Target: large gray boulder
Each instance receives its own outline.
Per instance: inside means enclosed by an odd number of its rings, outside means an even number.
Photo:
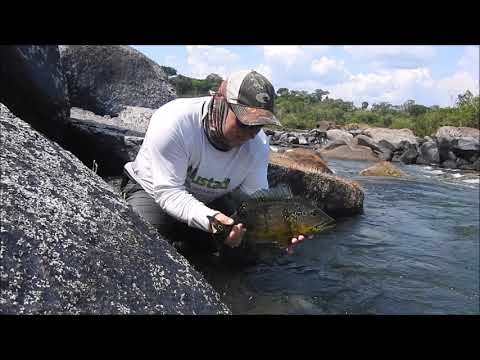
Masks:
[[[416,162],[418,164],[438,164],[440,161],[439,153],[437,143],[433,141],[427,141],[420,146],[420,150],[419,155]]]
[[[70,122],[61,143],[62,147],[71,152],[87,166],[91,168],[95,166],[100,176],[121,176],[124,164],[134,160],[143,142],[145,132],[141,132],[133,129],[141,129],[141,126],[130,126],[130,124],[137,124],[137,120],[132,113],[129,117],[122,118],[118,117],[111,118],[106,116],[102,117],[81,109],[72,108]],[[133,114],[142,116],[146,114],[142,112]]]
[[[70,106],[68,98],[67,87],[60,61],[58,46],[25,46],[0,46],[0,102],[8,106],[12,113],[22,118],[36,129],[52,139],[57,140],[62,137],[68,119]]]
[[[435,135],[438,144],[440,157],[440,161],[445,162],[443,161],[449,160],[449,151],[453,151],[455,155],[467,159],[469,159],[480,151],[480,130],[474,128],[464,127],[459,127],[445,126],[438,129]]]
[[[417,140],[413,132],[409,129],[398,129],[376,128],[367,128],[362,131],[362,134],[366,135],[372,138],[375,143],[380,144],[382,140],[386,143],[390,144],[394,151],[399,150],[402,146],[402,142],[405,141],[413,145],[417,145]],[[390,148],[390,146],[384,145],[386,147]]]
[[[418,156],[418,152],[416,146],[414,145],[410,145],[399,157],[399,161],[400,161],[406,164],[415,164]]]
[[[332,141],[341,140],[345,141],[346,144],[350,143],[353,139],[353,135],[346,131],[345,131],[338,129],[331,129],[326,131],[327,138]]]
[[[155,109],[176,98],[175,89],[169,84],[167,76],[159,65],[131,47],[114,45],[106,46],[99,46],[88,45],[84,46],[60,46],[61,59],[65,75],[67,79],[71,105],[77,107],[94,112],[99,115],[117,116],[125,106],[145,107]]]
[[[0,209],[0,314],[225,314],[230,312],[220,300],[219,295],[188,263],[173,247],[131,209],[124,200],[115,193],[111,187],[70,153],[32,129],[29,125],[12,115],[7,108],[0,104],[1,168],[0,188],[2,196],[2,205]]]

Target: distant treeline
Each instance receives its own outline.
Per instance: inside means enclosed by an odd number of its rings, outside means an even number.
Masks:
[[[360,126],[396,128],[409,128],[418,136],[433,135],[440,126],[460,126],[480,128],[480,96],[475,96],[468,90],[464,93],[457,96],[456,103],[453,107],[425,106],[417,103],[413,100],[409,100],[399,106],[386,102],[370,104],[364,101],[360,107],[354,106],[353,102],[349,102],[338,99],[329,98],[329,91],[318,89],[313,92],[290,90],[286,88],[277,89],[276,112],[283,125],[288,128],[301,129],[308,129],[315,128],[319,121],[325,121],[334,122],[338,125],[349,125],[356,124]],[[175,86],[178,97],[186,97],[205,96],[209,94],[209,90],[217,90],[222,80],[220,76],[212,73],[203,80],[177,75],[175,68],[163,67],[165,72],[170,76],[169,81]]]

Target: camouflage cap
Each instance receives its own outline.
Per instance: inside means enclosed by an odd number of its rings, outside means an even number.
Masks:
[[[237,117],[243,124],[251,126],[256,125],[261,125],[272,124],[281,126],[281,124],[274,114],[274,104],[275,94],[274,87],[267,78],[255,71],[243,70],[230,75],[221,87],[222,92]]]

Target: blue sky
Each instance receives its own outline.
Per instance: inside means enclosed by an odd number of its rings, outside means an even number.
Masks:
[[[354,102],[358,107],[364,100],[370,104],[386,101],[398,106],[411,98],[422,105],[453,106],[458,93],[463,93],[468,89],[477,96],[479,92],[479,45],[459,46],[408,46],[404,45],[384,46],[301,46],[297,45],[289,46],[223,46],[219,45],[211,46],[154,45],[142,46],[132,46],[159,64],[173,67],[182,75],[202,79],[212,72],[225,78],[230,72],[242,69],[255,69],[269,78],[276,89],[283,87],[296,90],[308,90],[321,89],[329,91],[331,97]]]

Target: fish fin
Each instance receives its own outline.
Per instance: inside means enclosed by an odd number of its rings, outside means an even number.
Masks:
[[[284,184],[280,184],[279,186],[272,188],[259,190],[250,195],[250,199],[265,200],[279,200],[292,199],[293,195],[289,186]]]

